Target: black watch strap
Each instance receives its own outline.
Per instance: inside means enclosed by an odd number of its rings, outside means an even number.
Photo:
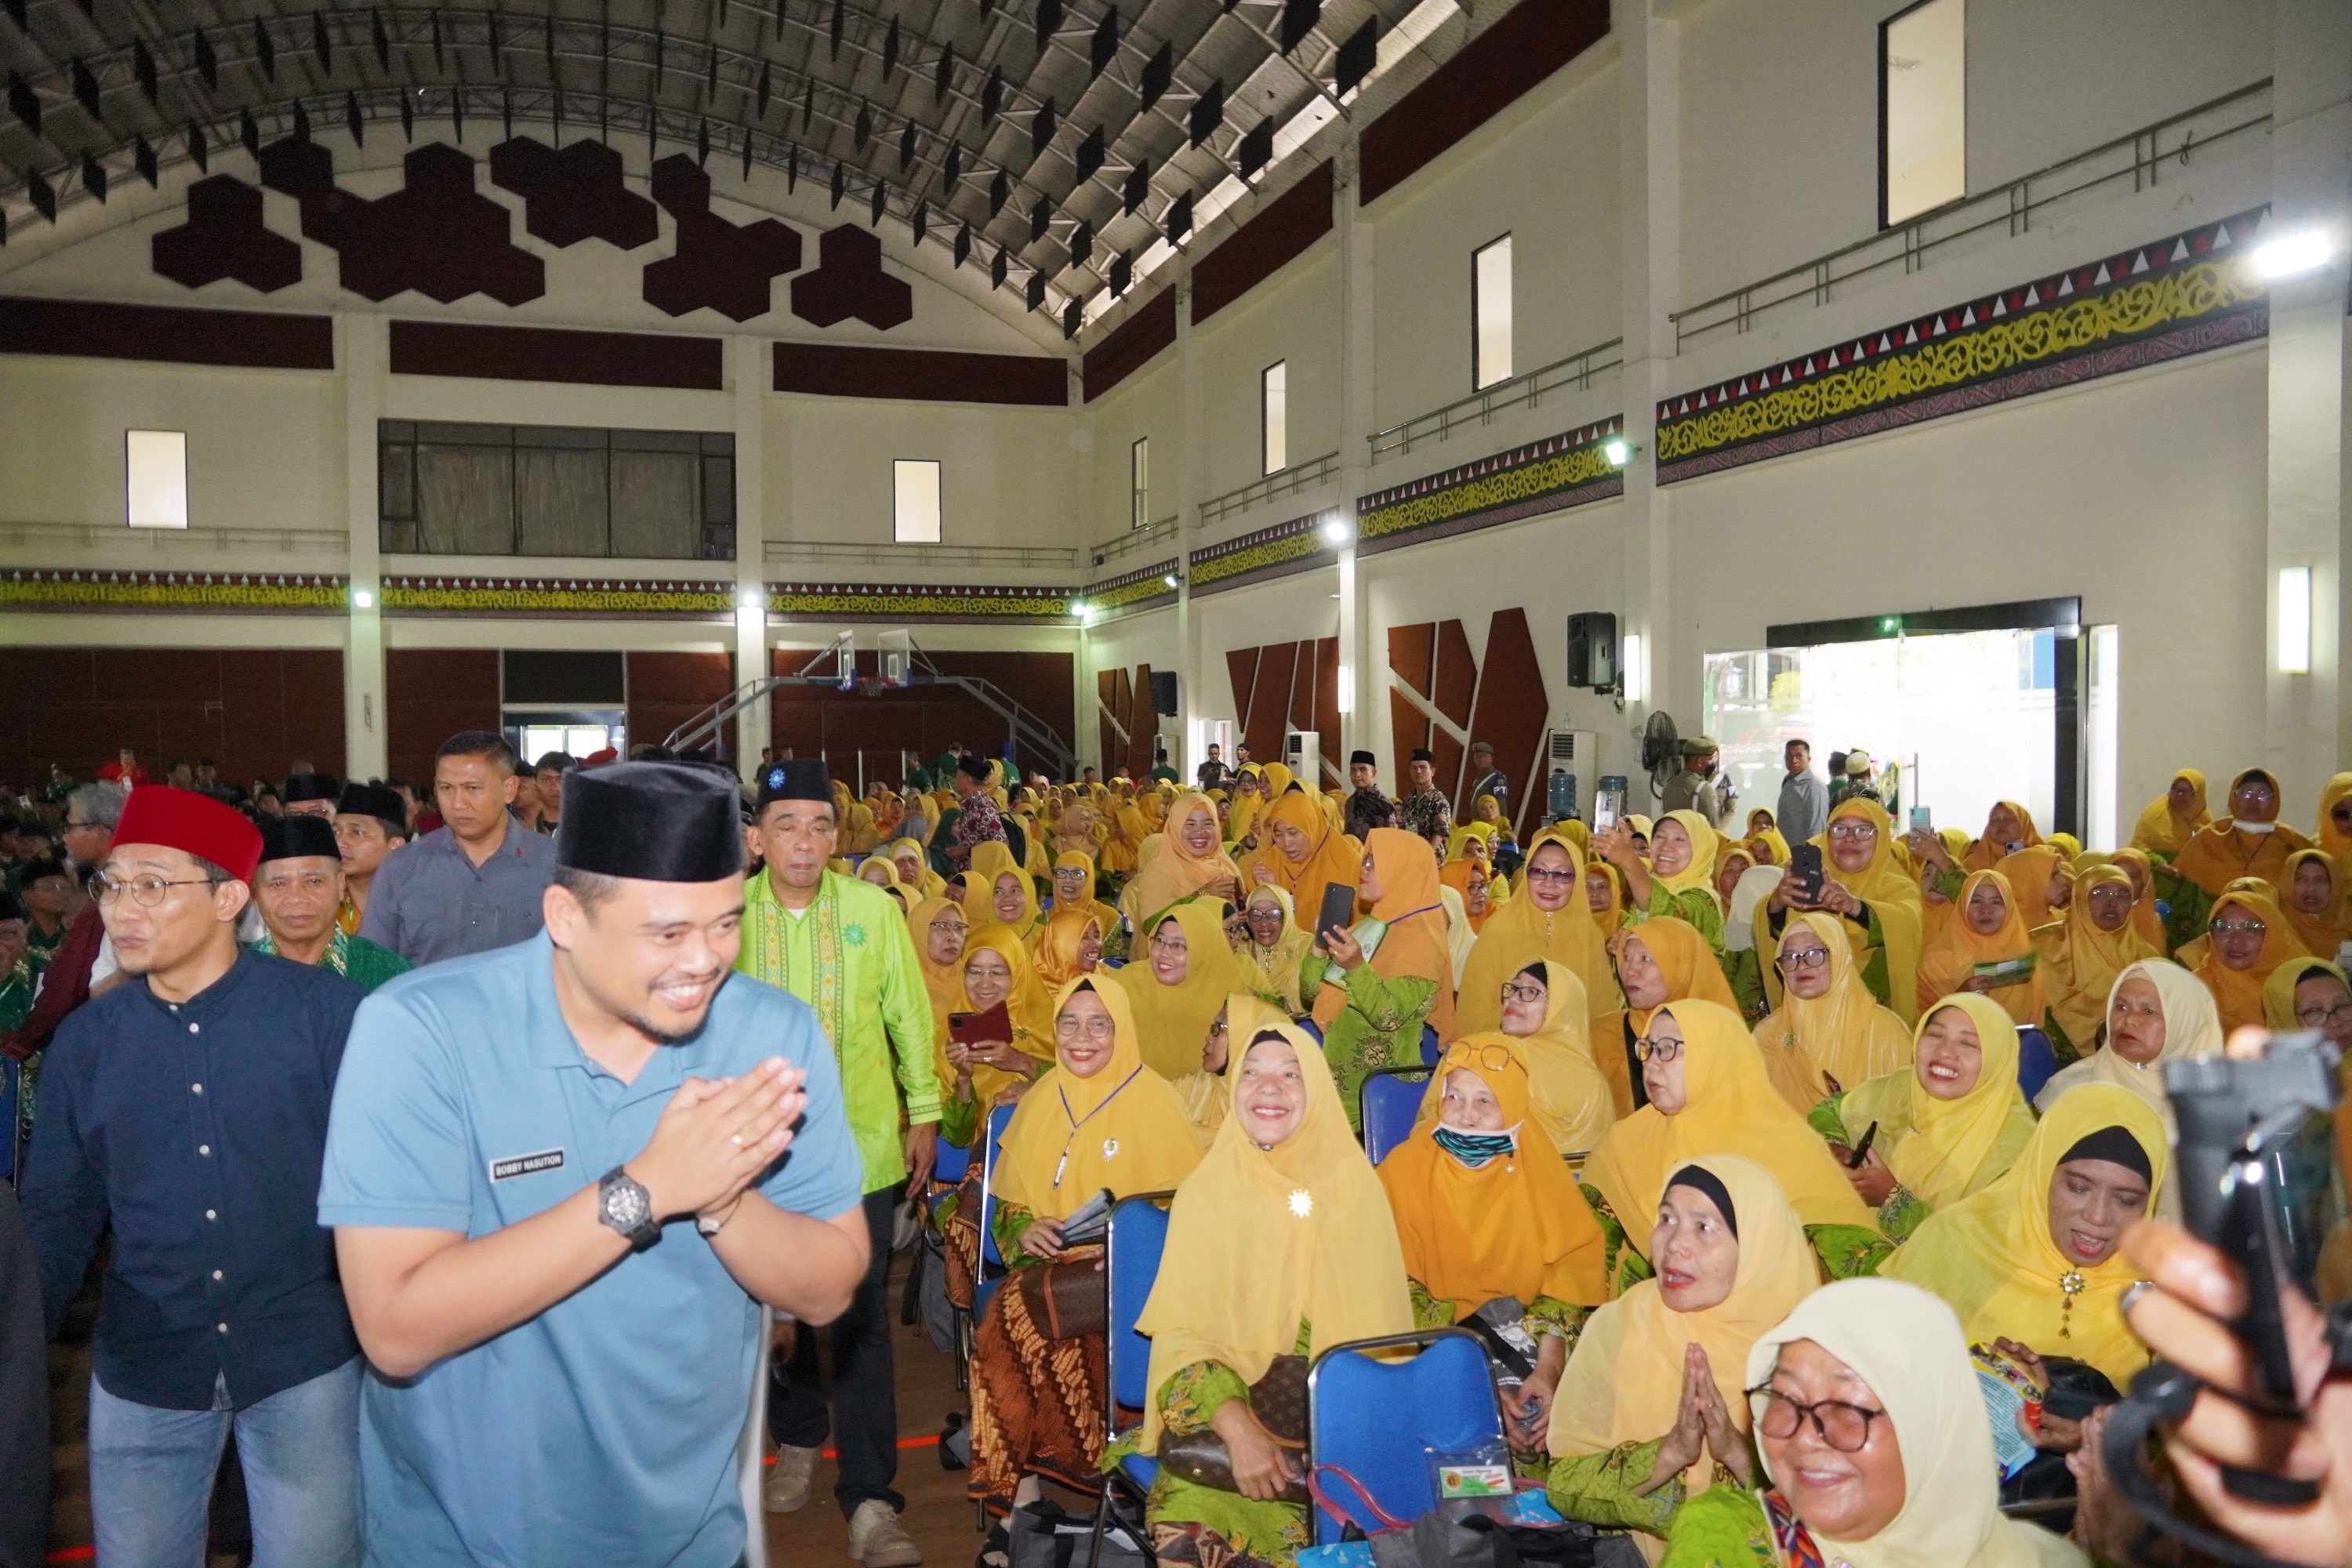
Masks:
[[[634,1252],[643,1252],[661,1239],[661,1225],[652,1213],[649,1191],[627,1174],[623,1167],[617,1166],[599,1180],[599,1216],[602,1222],[626,1237]]]

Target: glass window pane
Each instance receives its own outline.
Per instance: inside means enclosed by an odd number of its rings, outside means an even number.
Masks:
[[[603,450],[525,449],[517,453],[517,501],[520,554],[530,555],[604,556],[609,552],[606,457]]]
[[[698,503],[699,458],[692,452],[625,451],[616,447],[611,458],[611,552],[614,556],[671,559],[698,559],[701,533]]]
[[[1288,466],[1286,449],[1286,362],[1277,362],[1265,369],[1262,375],[1263,471],[1266,476],[1277,473]]]
[[[1965,0],[1928,0],[1885,24],[1882,32],[1882,82],[1885,223],[1894,226],[1966,195]]]
[[[1145,527],[1151,520],[1150,510],[1149,438],[1138,438],[1131,446],[1131,527]]]
[[[511,554],[515,547],[513,519],[513,453],[510,447],[428,445],[417,448],[417,479],[420,546],[428,553]]]
[[[1512,243],[1507,235],[1476,251],[1474,257],[1475,374],[1474,390],[1486,387],[1512,377]]]
[[[175,431],[128,430],[126,434],[125,513],[129,527],[184,529],[188,527],[188,483],[185,432]]]
[[[941,466],[937,460],[900,459],[894,461],[894,539],[898,542],[939,542],[941,538]]]

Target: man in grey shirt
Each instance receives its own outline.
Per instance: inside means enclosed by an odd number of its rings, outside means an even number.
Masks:
[[[1777,828],[1792,847],[1821,834],[1825,828],[1829,803],[1826,784],[1810,772],[1810,745],[1805,740],[1790,740],[1784,748],[1784,762],[1787,773],[1780,792],[1775,815]]]
[[[422,966],[444,959],[502,947],[537,936],[542,925],[541,902],[556,858],[554,841],[522,826],[507,810],[518,795],[517,757],[506,740],[493,731],[469,731],[452,735],[436,756],[435,798],[445,825],[387,857],[376,875],[360,935]]]

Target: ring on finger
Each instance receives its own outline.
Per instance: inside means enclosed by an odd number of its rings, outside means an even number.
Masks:
[[[740,1133],[730,1134],[730,1140],[733,1144],[739,1147],[742,1146],[744,1140]]]

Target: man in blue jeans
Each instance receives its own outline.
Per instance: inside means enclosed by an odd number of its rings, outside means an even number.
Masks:
[[[127,802],[92,893],[126,982],[68,1016],[49,1049],[23,1196],[52,1336],[79,1288],[100,1232],[110,1220],[115,1238],[94,1345],[89,1436],[90,1505],[98,1559],[109,1568],[182,1568],[203,1558],[208,1500],[224,1443],[234,1426],[254,1525],[255,1568],[337,1568],[358,1562],[358,1346],[312,1202],[320,1175],[332,1090],[361,989],[334,973],[241,950],[235,936],[262,847],[258,831],[234,809],[197,793],[149,784]]]

